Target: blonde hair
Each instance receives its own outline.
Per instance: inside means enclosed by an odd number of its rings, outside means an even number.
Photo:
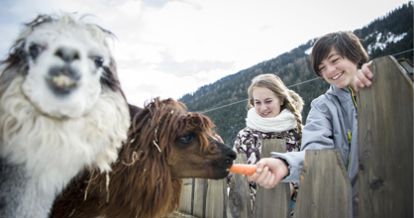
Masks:
[[[257,87],[266,88],[272,91],[282,102],[281,109],[287,109],[293,113],[296,119],[299,136],[301,139],[302,131],[302,118],[301,114],[304,104],[303,100],[295,91],[288,89],[281,79],[277,75],[273,74],[260,74],[252,79],[252,81],[248,89],[248,107],[250,108],[254,106],[253,89]]]

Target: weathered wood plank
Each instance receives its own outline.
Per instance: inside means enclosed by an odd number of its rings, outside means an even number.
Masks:
[[[289,183],[282,183],[271,189],[266,189],[258,186],[257,191],[255,211],[254,213],[256,218],[264,218],[277,217],[284,218],[288,217],[290,199],[289,201],[290,192]],[[270,140],[264,140],[262,148],[262,157],[270,157],[272,152],[286,152],[285,140],[275,139]]]
[[[249,218],[253,217],[253,209],[250,203],[249,191],[249,187],[248,182],[245,176],[236,174],[233,174],[230,183],[230,189],[228,202],[229,206],[229,213],[228,213],[231,218]],[[245,154],[238,154],[237,158],[234,163],[246,163],[247,159]]]
[[[359,217],[363,218],[378,217],[413,217],[413,84],[393,57],[388,56],[374,60],[373,69],[375,76],[371,87],[360,92],[358,101],[359,105],[359,151],[360,169],[357,183],[360,197],[359,204]]]
[[[224,191],[225,185],[227,188],[227,184],[224,179],[218,180],[214,180],[211,179],[207,180],[208,185],[206,201],[206,206],[205,217],[208,218],[223,218],[224,216],[225,210],[224,197],[225,199],[224,193],[225,195]]]
[[[192,212],[192,180],[194,179],[183,179],[181,192],[180,197],[180,204],[178,210],[187,214],[191,214]]]
[[[294,217],[297,218],[310,218],[333,217],[349,218],[352,217],[351,186],[345,169],[342,160],[338,151],[331,149],[326,149],[322,150],[312,150],[306,151],[304,166],[301,177],[300,190],[298,195]]]
[[[207,180],[205,179],[195,179],[194,186],[194,194],[193,192],[194,198],[193,215],[199,217],[205,217],[205,207],[206,199],[207,185]]]

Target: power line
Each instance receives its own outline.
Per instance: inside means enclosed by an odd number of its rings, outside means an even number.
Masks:
[[[245,100],[242,100],[234,102],[228,104],[213,108],[211,108],[201,112],[202,113],[206,113],[217,110],[223,108],[231,106],[239,103],[248,101],[248,99],[243,99]],[[289,88],[300,85],[316,80],[321,79],[320,77],[315,77],[317,78],[314,78],[301,82],[287,86]]]
[[[209,109],[201,112],[201,113],[205,113],[209,112],[223,108],[236,104],[247,101],[249,99],[243,99],[245,100],[236,101],[238,102],[233,102],[229,104],[224,105],[214,108]]]
[[[321,79],[321,77],[316,77],[312,79],[311,79],[301,82],[287,86],[289,88],[296,86],[301,85],[305,83],[306,83],[316,80]]]
[[[392,54],[391,55],[391,56],[395,56],[410,52],[411,51],[413,51],[414,49],[412,49],[414,48],[410,49],[400,52]]]

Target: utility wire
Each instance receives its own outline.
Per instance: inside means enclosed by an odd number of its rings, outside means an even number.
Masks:
[[[202,113],[206,113],[217,110],[223,108],[231,106],[239,103],[248,101],[248,99],[243,99],[245,100],[242,100],[234,102],[228,104],[213,108],[211,108],[201,112]],[[321,79],[320,77],[315,77],[317,78],[314,78],[301,82],[287,86],[289,88],[300,85],[316,80]]]
[[[391,55],[391,56],[395,56],[410,52],[411,51],[413,51],[414,49],[412,49],[414,48],[410,49],[400,52],[392,54]]]
[[[249,99],[245,99],[243,100],[242,100],[230,103],[230,104],[223,105],[215,108],[211,108],[207,110],[200,112],[202,113],[206,113],[217,110],[223,108],[236,104],[243,102],[245,102]]]

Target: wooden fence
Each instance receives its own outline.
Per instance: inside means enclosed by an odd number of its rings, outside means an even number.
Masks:
[[[358,117],[359,129],[358,133],[360,166],[357,185],[359,195],[358,218],[385,217],[413,217],[413,83],[404,70],[392,56],[379,58],[374,60],[373,67],[374,77],[373,86],[360,92],[357,101],[359,105]],[[198,217],[214,218],[279,217],[288,217],[289,197],[289,186],[283,183],[272,189],[257,188],[256,207],[253,208],[250,202],[247,182],[243,176],[234,175],[229,185],[226,180],[214,180],[188,179],[184,181],[179,211]],[[301,177],[301,184],[295,209],[294,218],[352,217],[351,186],[344,166],[339,154],[336,150],[313,150],[306,152],[305,161]],[[283,152],[283,141],[277,140],[265,140],[262,152],[264,156],[269,156],[271,151]],[[236,162],[244,162],[245,157],[239,156]],[[230,185],[234,191],[227,193]]]

